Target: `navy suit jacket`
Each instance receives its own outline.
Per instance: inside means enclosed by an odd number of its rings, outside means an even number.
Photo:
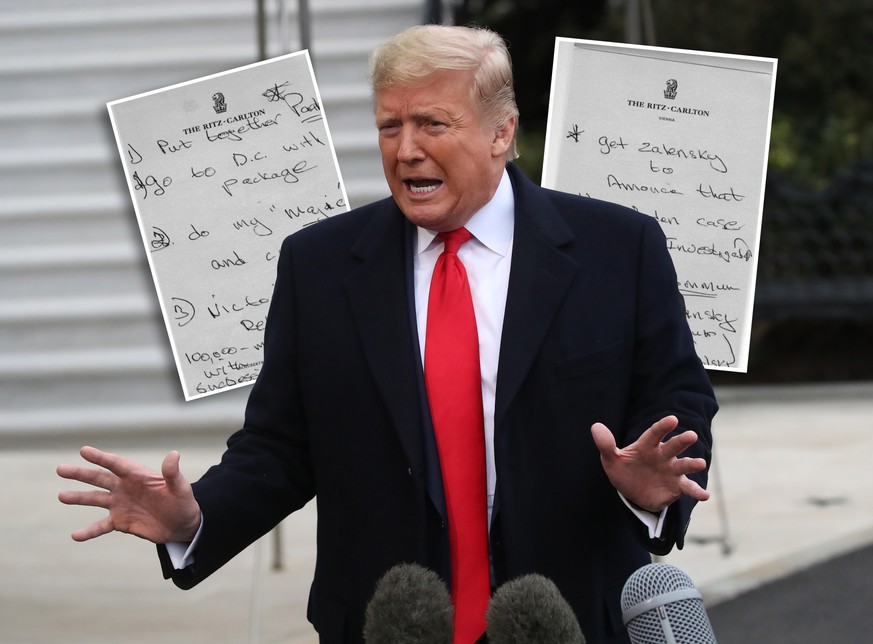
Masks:
[[[516,202],[514,244],[498,372],[495,415],[496,505],[490,535],[496,584],[533,571],[551,578],[574,608],[589,642],[627,642],[618,606],[622,586],[632,571],[682,542],[694,502],[686,497],[671,506],[662,540],[649,540],[638,520],[626,509],[604,474],[589,427],[603,421],[624,446],[665,415],[677,414],[681,427],[695,430],[701,438],[689,452],[710,459],[710,422],[717,408],[707,375],[697,357],[663,233],[655,219],[620,206],[539,188],[509,165]],[[448,577],[444,512],[421,371],[411,287],[411,226],[390,197],[312,226],[284,240],[265,336],[264,365],[247,404],[244,428],[231,437],[222,461],[193,486],[205,521],[193,566],[174,572],[162,553],[165,574],[185,589],[199,582],[315,496],[318,510],[317,559],[307,614],[325,643],[360,642],[364,611],[378,577],[398,562],[421,562]]]

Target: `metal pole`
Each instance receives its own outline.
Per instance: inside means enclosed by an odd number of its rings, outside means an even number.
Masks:
[[[258,59],[261,61],[265,60],[267,56],[266,49],[266,15],[265,11],[264,0],[256,0],[256,27],[258,54]]]
[[[651,0],[624,0],[625,14],[625,42],[633,44],[640,44],[655,45],[656,39],[654,16]]]
[[[285,0],[278,0],[277,5],[278,38],[279,42],[279,53],[284,54],[289,53],[291,49],[290,38],[290,20]]]
[[[642,0],[642,11],[643,25],[645,32],[645,44],[652,45],[652,46],[656,45],[656,38],[654,18],[651,2],[651,0]]]
[[[640,4],[640,0],[625,0],[625,42],[632,44],[641,44]]]
[[[441,24],[443,20],[443,9],[441,0],[426,0],[424,7],[423,24]]]
[[[311,25],[311,15],[309,9],[309,4],[308,0],[298,0],[298,17],[300,36],[301,49],[305,49],[309,50],[309,54],[314,66],[314,54],[312,48]]]

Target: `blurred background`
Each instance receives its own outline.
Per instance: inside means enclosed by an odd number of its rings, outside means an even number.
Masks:
[[[352,207],[386,196],[366,79],[367,56],[377,43],[410,25],[429,21],[489,25],[507,38],[513,55],[521,114],[520,164],[534,181],[540,177],[555,36],[560,36],[779,58],[749,373],[709,372],[723,403],[717,426],[721,463],[712,486],[722,499],[698,513],[696,543],[679,563],[711,583],[713,603],[788,572],[783,557],[794,548],[803,567],[873,541],[870,465],[852,462],[870,453],[873,334],[873,0],[723,0],[717,3],[670,0],[285,0],[0,0],[0,485],[0,642],[197,641],[315,641],[303,618],[312,562],[314,509],[309,508],[269,541],[234,561],[214,585],[189,593],[176,593],[161,579],[151,547],[114,534],[95,544],[72,544],[67,534],[95,517],[93,512],[61,507],[54,497],[64,484],[53,473],[57,462],[73,460],[84,442],[123,452],[156,468],[167,449],[180,448],[191,479],[219,457],[225,436],[240,424],[247,388],[184,403],[105,106],[108,102],[308,47]],[[790,458],[775,438],[750,461],[746,456],[765,431],[792,435]],[[755,526],[779,520],[794,528],[763,537],[741,522],[753,505]],[[764,484],[771,493],[780,481],[787,486],[775,509],[754,506]],[[780,462],[775,475],[763,455]],[[744,582],[725,588],[730,573]],[[801,431],[814,418],[814,431]]]
[[[827,3],[804,0],[685,2],[678,0],[608,0],[573,2],[558,0],[462,0],[455,16],[459,23],[474,22],[492,27],[506,37],[512,46],[521,115],[521,165],[533,179],[540,177],[549,97],[554,35],[733,54],[779,58],[759,262],[753,336],[748,373],[739,375],[712,372],[714,383],[792,382],[866,380],[873,378],[873,79],[873,3],[868,0],[839,0]]]

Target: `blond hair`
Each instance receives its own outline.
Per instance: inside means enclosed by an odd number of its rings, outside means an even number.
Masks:
[[[511,59],[505,42],[498,34],[485,28],[453,26],[431,24],[412,27],[396,35],[376,48],[370,59],[370,81],[373,92],[394,86],[417,84],[442,71],[474,71],[472,98],[480,108],[487,122],[497,129],[502,129],[513,118],[517,119],[511,147],[507,152],[507,162],[518,157],[516,141],[518,112],[513,83]]]

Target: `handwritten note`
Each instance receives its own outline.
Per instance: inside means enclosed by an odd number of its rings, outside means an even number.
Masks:
[[[290,233],[348,209],[346,195],[308,54],[303,51],[107,104],[186,400],[250,384],[257,378],[263,359],[263,333],[275,278],[276,263],[282,240]]]
[[[747,366],[776,69],[776,60],[558,38],[556,44],[542,185],[630,206],[657,219],[666,235],[699,357],[707,368],[746,372]]]

